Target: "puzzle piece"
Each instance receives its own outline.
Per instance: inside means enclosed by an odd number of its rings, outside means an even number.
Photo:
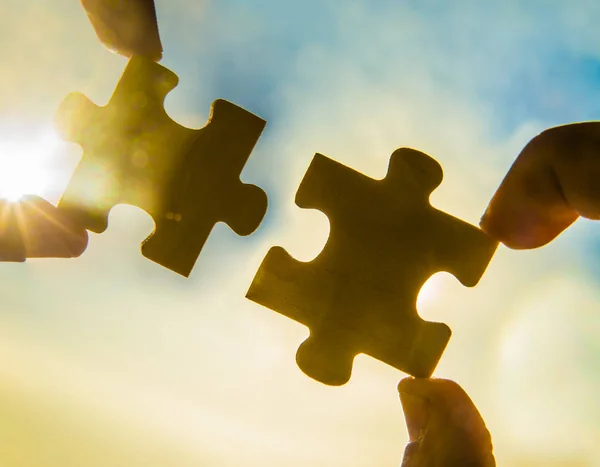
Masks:
[[[152,216],[156,225],[155,232],[143,242],[142,251],[144,256],[184,276],[189,275],[202,248],[215,224],[220,221],[227,223],[238,235],[249,235],[257,228],[265,214],[267,206],[266,194],[256,186],[243,184],[239,176],[266,124],[264,120],[225,100],[216,100],[212,105],[210,118],[206,126],[198,130],[187,129],[170,119],[163,107],[166,96],[179,82],[174,73],[150,60],[136,56],[131,59],[106,107],[98,107],[81,94],[71,94],[62,102],[57,115],[57,123],[66,139],[81,144],[83,156],[59,204],[59,208],[67,213],[73,221],[99,234],[107,228],[109,210],[116,204],[130,204],[141,208]]]
[[[416,302],[419,291],[426,280],[436,272],[445,271],[455,275],[464,286],[475,286],[498,245],[479,229],[434,208],[429,203],[429,195],[442,181],[443,171],[437,161],[418,151],[404,148],[395,151],[391,157],[387,176],[382,180],[372,179],[320,154],[316,154],[297,192],[296,203],[301,208],[322,210],[330,220],[330,236],[322,252],[311,263],[294,260],[281,246],[271,248],[261,265],[247,293],[248,298],[308,326],[311,335],[299,348],[296,359],[299,366],[310,377],[329,385],[343,385],[350,379],[354,356],[365,353],[416,377],[427,377],[431,375],[449,340],[451,331],[445,324],[424,321],[417,315]]]

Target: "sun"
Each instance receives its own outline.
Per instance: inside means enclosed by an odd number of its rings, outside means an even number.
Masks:
[[[22,196],[30,194],[44,196],[51,183],[51,171],[48,166],[51,161],[51,157],[57,149],[60,142],[58,136],[52,129],[18,128],[1,125],[0,130],[0,198],[12,201],[18,201]]]

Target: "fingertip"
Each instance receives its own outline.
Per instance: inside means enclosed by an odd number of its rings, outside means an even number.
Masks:
[[[450,381],[437,378],[418,378],[410,376],[403,379],[399,382],[398,387],[399,392],[404,393],[408,393],[414,395],[424,395],[430,392],[431,388],[437,385],[444,381]]]
[[[397,388],[399,393],[406,392],[408,388],[409,389],[410,389],[412,382],[415,378],[411,376],[402,379],[399,383]]]
[[[421,398],[426,400],[433,405],[444,405],[451,401],[466,397],[466,394],[459,384],[449,379],[437,378],[415,378],[411,377],[403,379],[398,386],[401,399],[405,394]]]
[[[480,222],[480,227],[487,235],[511,249],[518,250],[535,249],[546,245],[555,239],[579,217],[576,213],[569,209],[555,209],[545,213],[540,209],[533,209],[527,210],[523,208],[505,209],[500,208],[487,210]]]
[[[74,231],[69,240],[70,258],[76,258],[82,255],[86,250],[89,243],[89,236],[87,230],[79,230]]]
[[[398,385],[398,389],[401,399],[405,395],[426,399],[430,399],[437,381],[435,378],[416,378],[411,376],[403,379]]]
[[[19,224],[27,258],[73,258],[81,256],[88,246],[88,234],[86,230],[73,222],[59,209],[48,201],[36,195],[27,195],[22,197],[17,206],[19,214]]]
[[[573,160],[571,156],[582,143],[581,126],[575,125],[547,130],[534,138],[523,148],[498,188],[480,221],[480,227],[486,233],[509,248],[518,250],[539,248],[554,240],[579,217],[578,203],[574,201],[573,193],[580,193],[583,189],[574,180],[578,181],[582,178],[580,174],[570,175],[576,164],[570,162],[565,165],[564,160]]]
[[[154,61],[156,62],[160,62],[162,60],[163,56],[163,51],[161,47],[160,50],[155,51],[150,54],[149,58]]]
[[[412,396],[416,396],[423,397],[428,393],[427,387],[432,384],[433,379],[427,378],[417,378],[410,376],[401,380],[398,385],[398,390],[402,398],[402,394],[407,394]]]
[[[99,39],[107,48],[118,54],[128,57],[135,55],[140,55],[157,62],[162,59],[163,50],[158,27],[156,10],[153,0],[130,0],[126,2],[110,2],[106,0],[82,0],[82,4]]]

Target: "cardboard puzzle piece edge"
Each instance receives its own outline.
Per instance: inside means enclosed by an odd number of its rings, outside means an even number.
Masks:
[[[155,220],[156,230],[143,243],[143,254],[158,263],[183,275],[188,276],[215,222],[225,222],[239,235],[248,235],[257,229],[266,212],[267,204],[266,194],[259,187],[242,183],[239,176],[265,126],[265,121],[238,106],[221,99],[213,102],[209,121],[203,128],[194,130],[183,127],[170,119],[163,107],[167,94],[177,85],[178,79],[173,72],[146,58],[134,56],[130,60],[108,104],[101,108],[79,93],[70,94],[62,103],[57,114],[57,125],[66,139],[82,145],[83,155],[58,206],[80,225],[99,234],[107,228],[109,211],[115,204],[130,204],[145,210]]]
[[[387,176],[381,180],[372,179],[322,155],[316,154],[297,192],[296,204],[302,208],[319,209],[329,217],[330,235],[321,253],[311,263],[294,260],[282,247],[272,247],[264,259],[247,293],[247,298],[303,324],[310,329],[310,336],[297,351],[297,363],[305,374],[325,384],[342,385],[350,379],[354,356],[365,353],[409,374],[425,378],[432,374],[450,337],[450,329],[444,324],[424,321],[417,315],[416,298],[424,282],[436,272],[447,271],[454,275],[466,286],[474,286],[483,274],[498,245],[477,227],[435,209],[429,203],[429,194],[442,182],[442,169],[434,159],[416,150],[401,148],[392,155]]]

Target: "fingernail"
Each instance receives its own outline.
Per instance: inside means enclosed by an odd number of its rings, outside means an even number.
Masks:
[[[426,400],[417,396],[403,392],[400,392],[400,399],[404,410],[407,428],[410,442],[414,442],[420,440],[423,436],[429,422],[430,412],[429,406]]]
[[[486,211],[481,218],[479,224],[480,227],[485,231],[488,224],[489,218],[488,211]]]
[[[488,209],[481,218],[479,224],[480,229],[489,237],[494,240],[500,242],[504,243],[507,239],[507,234],[505,226],[499,224],[495,216],[490,215],[490,211]]]
[[[497,222],[494,222],[494,219],[490,212],[489,206],[479,221],[479,226],[487,235],[494,236],[498,234],[497,229]]]
[[[410,442],[406,445],[403,457],[403,461],[400,467],[409,467],[413,466],[414,458],[416,454],[420,447],[420,443],[416,442]]]

